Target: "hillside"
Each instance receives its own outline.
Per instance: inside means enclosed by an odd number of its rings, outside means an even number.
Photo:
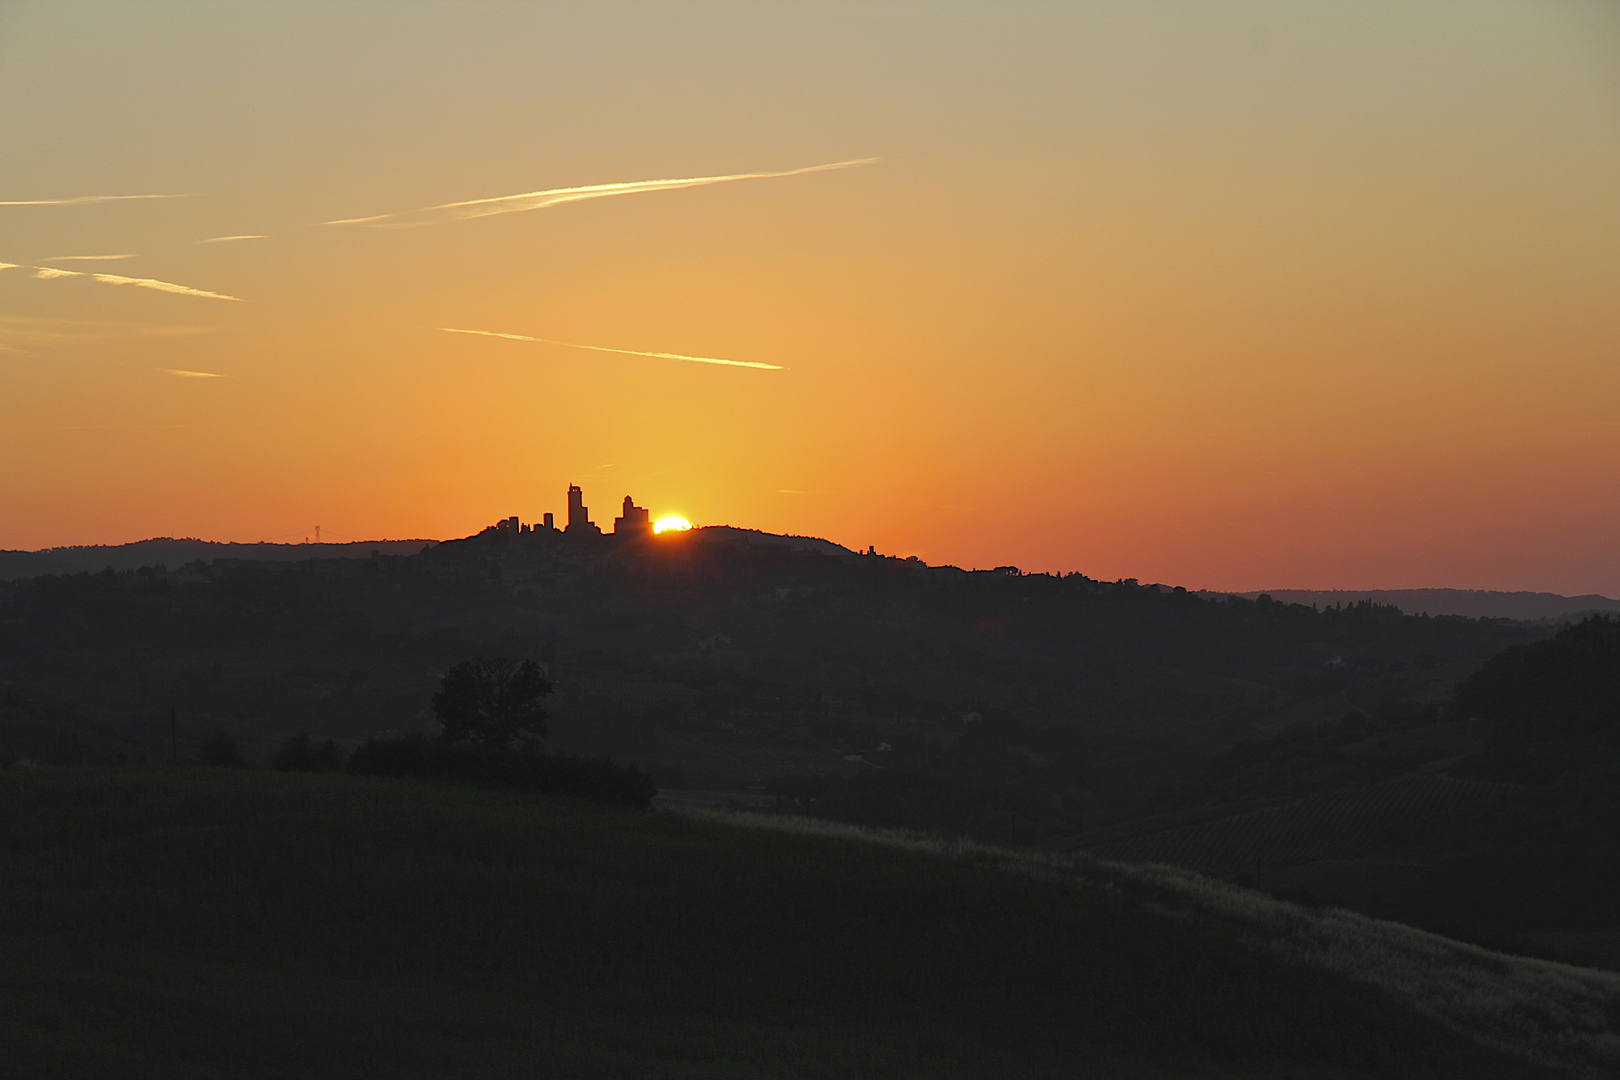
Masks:
[[[1263,737],[1299,720],[1320,722],[1391,699],[1439,700],[1490,654],[1546,632],[1505,622],[1411,617],[1370,603],[1329,611],[1265,601],[1202,598],[1171,587],[999,569],[973,572],[851,552],[820,541],[721,528],[640,541],[513,534],[498,529],[411,555],[273,562],[226,560],[135,572],[42,577],[0,585],[0,670],[14,722],[0,749],[47,761],[187,758],[213,730],[229,730],[261,764],[294,731],[349,740],[430,723],[426,703],[440,671],[469,655],[502,651],[535,657],[551,671],[554,746],[643,765],[667,788],[766,793],[806,812],[881,825],[931,829],[1002,843],[1038,844],[1144,811],[1155,793],[1244,738]]]
[[[388,540],[338,543],[242,543],[206,541],[197,539],[156,538],[120,545],[95,545],[62,547],[31,551],[0,550],[0,581],[54,574],[96,573],[108,568],[119,571],[162,565],[176,567],[199,561],[209,563],[221,559],[264,561],[293,561],[320,558],[367,558],[374,554],[398,555],[415,554],[436,542],[428,540]]]
[[[1505,618],[1526,621],[1559,620],[1586,616],[1596,612],[1620,612],[1620,600],[1596,594],[1569,596],[1543,592],[1447,589],[1367,590],[1311,590],[1282,589],[1236,594],[1252,600],[1264,594],[1280,602],[1322,606],[1347,605],[1364,602],[1393,606],[1408,614],[1451,615],[1475,618]]]
[[[1297,724],[1262,740],[1244,741],[1216,757],[1201,773],[1164,791],[1158,813],[1092,830],[1056,846],[1131,861],[1163,862],[1512,948],[1620,969],[1620,854],[1613,842],[1620,815],[1620,620],[1594,616],[1545,640],[1507,648],[1458,685],[1446,708],[1389,702],[1371,716],[1354,712],[1327,724]]]
[[[446,668],[473,655],[514,653],[543,663],[556,690],[547,699],[549,749],[637,764],[657,778],[662,805],[739,806],[1019,847],[1169,863],[1516,951],[1620,966],[1619,865],[1581,815],[1606,822],[1611,798],[1600,779],[1571,779],[1565,787],[1477,771],[1493,730],[1484,715],[1450,716],[1454,692],[1504,649],[1547,641],[1550,630],[1499,620],[1412,616],[1369,602],[1320,610],[1273,600],[1200,597],[1172,587],[1001,569],[973,572],[857,553],[815,540],[724,528],[639,540],[492,531],[410,555],[272,562],[225,560],[148,570],[40,577],[0,585],[0,759],[52,763],[196,761],[202,741],[224,731],[260,766],[295,732],[349,746],[372,735],[433,727],[428,700]]]
[[[202,769],[112,767],[0,770],[0,1001],[0,1064],[9,1075],[157,1077],[756,1077],[1480,1077],[1595,1076],[1614,1065],[1620,978],[1528,961],[1514,961],[1346,915],[1315,914],[1185,876],[832,830],[771,818],[752,828],[724,819],[614,811],[580,804],[401,782]]]

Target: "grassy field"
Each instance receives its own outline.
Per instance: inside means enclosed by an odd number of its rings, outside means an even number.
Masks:
[[[1028,861],[1016,869],[914,843],[866,842],[833,829],[761,828],[716,817],[615,811],[571,802],[366,778],[131,766],[0,770],[0,1074],[39,1077],[1107,1077],[1111,1078],[1526,1077],[1550,1075],[1503,1047],[1491,1048],[1354,971],[1256,942],[1225,892],[1207,902],[1165,880],[1076,880],[1057,862]]]
[[[1215,874],[1227,875],[1359,857],[1387,842],[1389,835],[1441,815],[1463,813],[1481,804],[1500,799],[1517,789],[1510,785],[1438,775],[1414,775],[1364,787],[1325,793],[1287,804],[1248,811],[1213,820],[1117,837],[1086,845],[1084,850],[1103,858],[1134,862],[1160,862]]]

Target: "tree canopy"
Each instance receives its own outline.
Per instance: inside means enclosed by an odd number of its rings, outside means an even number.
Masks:
[[[440,688],[432,697],[433,710],[444,727],[443,737],[446,742],[468,742],[486,749],[509,749],[519,742],[542,738],[546,732],[545,715],[539,700],[552,690],[536,661],[499,657],[485,657],[458,663],[445,672]]]

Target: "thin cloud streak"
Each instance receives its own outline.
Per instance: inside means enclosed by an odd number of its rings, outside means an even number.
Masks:
[[[184,198],[193,197],[189,194],[151,194],[139,195],[84,196],[66,199],[46,200],[16,200],[0,201],[0,206],[70,206],[119,201]]]
[[[53,257],[42,260],[44,262],[78,261],[116,261],[138,257],[134,254],[109,254],[107,255],[84,255]]]
[[[782,366],[763,363],[693,356],[663,352],[632,350],[591,345],[507,333],[439,327],[442,332],[491,337],[524,342],[549,344],[592,351],[666,359],[716,365],[768,370],[788,370]]]
[[[15,268],[19,268],[21,264],[13,264],[0,262],[0,270],[3,270]]]
[[[146,424],[106,424],[64,425],[48,428],[41,428],[36,430],[77,431],[153,431],[186,430],[215,427],[215,425],[191,423],[193,424],[168,424],[164,425]]]
[[[227,376],[219,374],[178,369],[156,368],[154,370],[173,376],[188,378],[222,378]]]
[[[813,166],[793,170],[605,184],[555,189],[446,204],[405,212],[323,222],[322,225],[366,225],[372,227],[410,227],[540,209],[570,202],[620,195],[643,193],[745,180],[787,177],[870,165],[881,159],[866,158]]]
[[[107,274],[93,274],[92,277],[99,282],[116,285],[131,285],[168,293],[237,302],[242,302],[240,298],[150,278],[136,278]]]
[[[102,341],[128,337],[154,337],[193,336],[217,332],[216,327],[175,324],[148,324],[92,320],[35,318],[0,314],[0,339],[10,337],[33,341]]]
[[[264,239],[269,237],[264,235],[254,234],[223,236],[205,239],[198,242],[206,244],[247,240]]]
[[[113,285],[130,285],[178,295],[241,302],[240,298],[155,279],[96,273],[92,274],[50,267],[35,267],[34,278],[46,280],[80,276],[87,276],[98,282]]]

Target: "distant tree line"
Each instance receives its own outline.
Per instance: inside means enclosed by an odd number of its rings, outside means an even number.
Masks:
[[[419,733],[393,738],[373,738],[363,743],[344,761],[332,739],[316,746],[306,734],[291,737],[274,758],[273,767],[286,771],[344,771],[350,774],[452,781],[494,788],[578,797],[638,809],[649,808],[657,784],[643,771],[608,761],[545,753],[539,748],[546,729],[541,700],[552,688],[534,661],[509,658],[479,658],[456,664],[447,671],[431,703],[443,729],[436,739]]]

